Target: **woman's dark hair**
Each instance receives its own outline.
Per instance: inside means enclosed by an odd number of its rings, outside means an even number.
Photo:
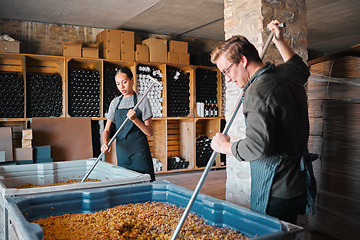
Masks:
[[[122,73],[126,74],[129,79],[132,79],[133,78],[133,74],[131,70],[127,67],[122,67],[124,68],[120,68],[116,69],[116,72],[115,77],[118,73]]]

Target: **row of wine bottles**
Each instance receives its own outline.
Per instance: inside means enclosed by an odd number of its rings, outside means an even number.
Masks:
[[[23,79],[19,77],[18,73],[12,72],[1,72],[0,75],[0,118],[24,118],[24,83]]]
[[[207,164],[210,158],[213,151],[211,147],[211,139],[204,135],[200,135],[202,136],[198,136],[196,140],[196,166],[199,167],[205,167]],[[215,166],[217,164],[214,162],[213,166]]]
[[[205,69],[197,69],[196,72],[196,102],[205,102],[205,100],[210,100],[213,102],[217,100],[217,86],[218,88],[217,81],[218,81],[217,77],[217,73],[218,72]]]
[[[27,117],[60,117],[63,112],[63,99],[62,78],[60,74],[56,73],[51,74],[35,73],[27,73],[27,102],[26,100],[27,108]]]
[[[69,115],[73,117],[100,117],[100,75],[98,71],[89,69],[73,69],[69,71]]]
[[[189,161],[187,161],[184,159],[178,156],[174,156],[172,157],[168,157],[167,160],[167,169],[170,170],[180,169],[184,169],[188,168],[189,164]]]
[[[218,88],[217,81],[218,81],[217,76],[217,72],[205,69],[196,69],[196,91],[197,113],[199,117],[218,117],[217,92],[217,86]]]
[[[197,102],[197,115],[200,117],[217,117],[218,115],[218,108],[217,101],[215,100],[205,100],[205,102],[204,103],[200,102]]]
[[[114,69],[106,68],[104,72],[104,76],[103,104],[103,109],[104,113],[107,113],[108,112],[111,101],[116,97],[121,95],[121,93],[118,89],[115,82],[116,69]]]
[[[154,172],[158,172],[162,170],[162,166],[163,166],[162,162],[158,159],[156,158],[152,158],[153,162]]]
[[[58,117],[63,114],[63,84],[62,77],[58,74],[27,73],[26,106],[26,117],[48,117],[53,116]],[[68,111],[70,116],[79,117],[100,117],[100,75],[98,71],[89,69],[69,69],[68,84]],[[163,107],[164,95],[163,86],[155,85],[149,93],[148,98],[152,107],[153,117],[164,117],[163,108],[167,106],[167,117],[184,117],[189,115],[190,111],[190,73],[179,70],[175,68],[168,68],[166,73],[167,75],[167,104]],[[196,69],[196,100],[202,102],[204,105],[202,113],[197,115],[207,117],[215,117],[219,116],[217,102],[217,72],[205,69]],[[0,113],[0,117],[24,117],[24,80],[19,78],[18,73],[1,73],[7,78],[14,76],[19,79],[20,88],[12,86],[12,81],[5,80],[3,84],[5,87],[0,97],[0,102],[3,107]],[[104,114],[108,111],[110,103],[115,97],[121,95],[115,84],[115,69],[106,68],[104,72],[103,87],[103,104]],[[160,70],[155,67],[137,64],[138,93],[143,94],[147,89],[151,83],[147,76],[150,75],[161,82],[163,74]],[[13,100],[10,102],[6,96],[11,96]]]
[[[184,117],[190,114],[190,110],[190,77],[190,73],[175,69],[168,69],[167,72],[167,113],[169,117]]]
[[[154,78],[159,82],[161,83],[163,74],[160,70],[155,68],[155,67],[139,64],[137,67],[137,72],[138,84],[137,86],[139,95],[140,94],[144,94],[152,84],[153,82],[154,81],[150,80],[148,76],[150,76]],[[147,96],[151,106],[153,117],[163,117],[163,111],[162,113],[163,108],[162,103],[164,99],[163,94],[163,88],[162,84],[161,86],[157,84],[152,87]]]

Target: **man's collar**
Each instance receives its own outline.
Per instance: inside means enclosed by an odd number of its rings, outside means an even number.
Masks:
[[[262,67],[261,67],[257,70],[255,72],[250,78],[244,87],[243,89],[244,93],[250,85],[255,81],[256,81],[259,76],[265,72],[275,67],[274,66],[274,65],[268,62]]]

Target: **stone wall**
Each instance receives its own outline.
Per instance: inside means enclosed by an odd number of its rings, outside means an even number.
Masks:
[[[21,42],[21,52],[24,53],[40,54],[45,55],[62,55],[62,41],[73,41],[85,43],[96,43],[96,35],[105,29],[98,28],[63,25],[36,22],[12,20],[0,20],[0,33],[9,35],[13,38]]]
[[[307,59],[307,42],[306,11],[305,0],[224,0],[225,39],[238,34],[245,36],[261,52],[270,33],[265,30],[267,24],[273,19],[277,19],[281,22],[285,22],[287,26],[284,32],[284,36],[292,48],[306,61]],[[241,162],[230,156],[227,156],[227,169],[226,200],[248,207],[250,206],[251,179],[250,172],[250,167],[248,162]],[[231,83],[227,85],[226,96],[225,117],[228,119],[235,104],[242,92],[235,84]],[[229,132],[232,141],[236,141],[245,137],[245,125],[241,107],[237,115]],[[265,55],[264,62],[268,61],[277,64],[283,62],[280,55],[275,46],[271,44]]]

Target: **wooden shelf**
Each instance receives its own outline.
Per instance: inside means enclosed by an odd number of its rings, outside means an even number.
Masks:
[[[196,66],[147,62],[125,61],[118,60],[87,58],[79,58],[30,54],[22,54],[0,53],[0,72],[17,72],[24,80],[24,84],[26,87],[26,73],[59,73],[63,82],[63,113],[61,117],[70,117],[68,109],[69,105],[69,71],[76,69],[91,69],[99,72],[100,76],[100,117],[91,117],[91,121],[97,121],[102,122],[106,121],[104,107],[104,75],[106,69],[113,69],[123,67],[129,67],[134,74],[135,82],[137,81],[137,67],[139,64],[153,67],[161,71],[163,75],[162,80],[163,87],[162,94],[163,95],[162,110],[163,117],[153,117],[154,136],[148,138],[152,157],[159,159],[163,165],[161,171],[156,173],[164,173],[181,172],[205,169],[196,167],[196,135],[203,134],[210,138],[217,132],[221,132],[221,121],[225,120],[224,116],[203,118],[196,115],[196,69],[204,69],[217,72],[218,84],[218,103],[220,103],[222,98],[221,93],[221,74],[216,67],[200,67]],[[184,117],[167,117],[167,69],[171,68],[189,73],[190,103],[190,112],[188,116]],[[0,126],[14,126],[26,128],[31,119],[25,117],[26,111],[25,107],[24,118],[0,118]],[[168,170],[167,159],[172,156],[178,156],[189,162],[189,166],[185,169]],[[216,160],[216,165],[212,168],[224,168],[221,164],[219,155]],[[221,104],[218,104],[218,113],[221,113]],[[26,106],[26,99],[25,97],[24,102]]]

